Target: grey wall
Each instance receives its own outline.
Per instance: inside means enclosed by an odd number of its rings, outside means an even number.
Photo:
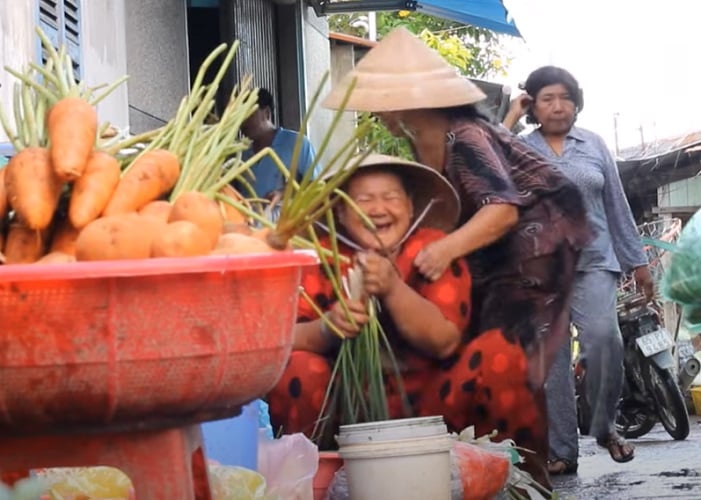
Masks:
[[[330,69],[330,46],[328,36],[328,24],[325,17],[318,18],[311,7],[304,7],[303,12],[304,60],[306,107],[319,87],[323,77]],[[318,149],[324,136],[329,128],[334,114],[330,111],[318,106],[314,111],[309,122],[308,133],[311,143]],[[326,163],[333,155],[334,151],[330,147],[321,157],[321,161]],[[320,102],[327,95],[331,87],[329,78],[322,90]]]
[[[132,133],[138,133],[158,127],[173,116],[181,100],[189,91],[189,80],[186,19],[186,0],[125,0],[126,24],[127,71],[130,76],[128,85],[129,99],[129,119]]]
[[[83,0],[81,5],[82,9],[82,25],[81,42],[83,79],[91,85],[110,83],[127,74],[127,61],[126,34],[124,29],[115,29],[125,25],[125,0]],[[124,83],[119,87],[103,101],[99,104],[97,109],[101,121],[108,121],[119,129],[123,129],[129,125],[128,103],[128,84]]]
[[[15,0],[0,0],[0,66],[8,66],[21,71],[30,62],[36,59],[36,44],[37,38],[34,32],[34,27],[36,23],[36,10],[32,2],[19,2]],[[12,89],[16,79],[0,67],[0,103],[8,116],[8,119],[12,120]],[[5,142],[7,138],[0,127],[0,142]]]
[[[353,45],[337,43],[331,43],[331,78],[332,86],[335,86],[355,65],[356,51]],[[356,125],[356,121],[357,117],[355,112],[344,112],[342,117],[337,127],[331,142],[330,149],[336,151],[353,135]]]

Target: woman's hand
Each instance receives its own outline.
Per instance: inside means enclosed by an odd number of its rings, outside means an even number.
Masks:
[[[503,120],[502,125],[511,130],[520,119],[526,114],[529,107],[533,102],[533,98],[529,94],[525,93],[517,97],[511,101],[509,110]]]
[[[357,258],[358,262],[363,270],[363,277],[364,291],[367,295],[371,295],[379,297],[384,297],[392,292],[401,279],[392,261],[388,258],[380,255],[374,252],[364,252],[358,254]]]
[[[421,274],[429,280],[434,281],[438,280],[449,266],[454,259],[453,255],[446,238],[444,238],[426,245],[418,254],[414,261],[414,265]]]
[[[647,301],[650,302],[654,299],[655,293],[655,288],[653,279],[648,266],[644,265],[639,267],[634,270],[634,278],[637,288],[643,292]]]
[[[338,301],[334,304],[328,313],[327,318],[346,338],[353,338],[357,336],[362,328],[369,320],[365,304],[360,301],[355,301],[348,299],[345,302],[351,316],[355,323],[355,327],[348,318],[343,308]]]

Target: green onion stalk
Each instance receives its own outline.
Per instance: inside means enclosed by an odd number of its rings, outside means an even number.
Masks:
[[[305,291],[301,289],[301,293],[328,328],[341,339],[338,355],[335,361],[318,420],[312,432],[312,439],[323,447],[331,446],[331,433],[337,421],[340,425],[389,419],[383,364],[383,354],[391,361],[393,374],[397,380],[397,384],[406,412],[408,407],[397,362],[386,334],[379,320],[379,302],[374,296],[367,299],[368,324],[363,325],[358,336],[352,339],[347,338],[331,323]],[[322,266],[331,283],[335,297],[343,309],[349,321],[354,323],[346,303],[347,299],[358,300],[362,297],[362,270],[353,265],[344,276],[342,265],[342,255],[339,250],[333,213],[329,211],[326,215],[331,254],[330,259],[322,256],[323,247],[314,229],[310,227],[309,236],[321,258]],[[351,206],[369,227],[373,227],[371,221],[351,202]]]

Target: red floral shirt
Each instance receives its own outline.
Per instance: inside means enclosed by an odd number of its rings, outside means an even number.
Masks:
[[[419,251],[427,245],[444,237],[445,233],[438,230],[427,228],[420,228],[406,240],[401,249],[395,263],[403,280],[420,295],[437,306],[447,320],[455,324],[461,332],[465,332],[468,326],[471,309],[471,278],[464,259],[457,259],[439,280],[432,282],[424,279],[413,266],[413,262]],[[326,277],[324,269],[321,265],[315,268],[307,268],[302,279],[302,285],[305,291],[322,311],[327,312],[336,301],[330,280]],[[399,359],[407,357],[401,353],[412,353],[420,357],[427,358],[411,347],[397,334],[392,320],[387,314],[380,314],[380,321],[393,345],[394,353]],[[300,296],[298,311],[298,322],[307,322],[319,317],[304,297]],[[353,257],[353,250],[339,242],[339,250],[344,256]],[[327,238],[322,240],[322,245],[328,248],[330,243]],[[347,264],[341,270],[345,274],[348,268]]]

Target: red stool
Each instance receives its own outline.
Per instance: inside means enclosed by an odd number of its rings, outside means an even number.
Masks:
[[[137,500],[211,500],[211,496],[201,433],[199,425],[155,431],[148,431],[83,435],[66,435],[4,438],[0,438],[0,471],[10,472],[53,467],[108,466],[117,468],[129,476],[132,482]]]

